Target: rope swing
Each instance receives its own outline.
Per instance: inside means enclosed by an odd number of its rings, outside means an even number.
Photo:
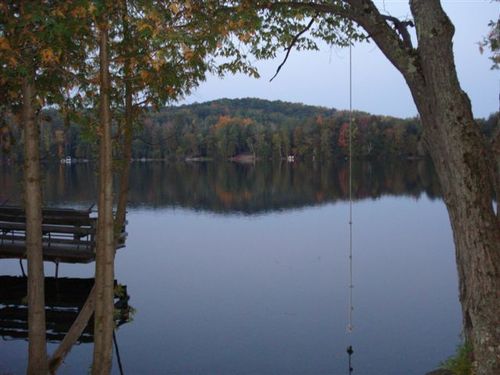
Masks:
[[[349,299],[348,322],[347,331],[352,333],[353,327],[352,321],[353,305],[352,295],[353,289],[353,267],[352,263],[353,245],[353,216],[352,177],[352,158],[353,154],[352,149],[353,118],[352,95],[352,43],[349,44],[349,166],[348,164],[349,172],[349,246]]]
[[[350,39],[349,44],[349,166],[348,164],[349,172],[349,222],[349,241],[348,245],[349,257],[349,286],[348,309],[348,320],[347,331],[350,335],[353,330],[353,255],[353,213],[352,178],[352,158],[353,154],[352,149],[353,117],[352,94],[352,39]],[[352,358],[351,358],[354,352],[352,345],[347,346],[349,375],[353,373]]]

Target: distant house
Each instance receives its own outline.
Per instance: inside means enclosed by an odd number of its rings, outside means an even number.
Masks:
[[[69,156],[68,156],[64,158],[59,159],[61,160],[59,161],[63,164],[71,164],[72,162],[72,158]]]

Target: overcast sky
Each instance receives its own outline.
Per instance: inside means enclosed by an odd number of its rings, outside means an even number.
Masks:
[[[304,52],[292,51],[287,63],[273,82],[269,81],[284,56],[284,52],[275,60],[256,63],[261,75],[260,79],[249,78],[242,75],[229,75],[222,79],[211,77],[181,103],[202,102],[222,98],[233,98],[254,97],[272,100],[279,100],[344,109],[348,108],[348,50],[324,45],[319,52]],[[479,54],[478,42],[488,33],[488,21],[498,17],[500,10],[500,3],[488,0],[442,0],[443,5],[455,26],[454,49],[458,74],[462,87],[468,94],[471,99],[475,117],[486,117],[499,109],[500,72],[490,70],[491,62],[486,54]],[[353,108],[376,114],[390,115],[400,117],[410,117],[418,114],[403,78],[381,53],[373,43],[356,45],[353,49]],[[405,18],[410,14],[407,1],[375,1],[380,9],[399,18]]]

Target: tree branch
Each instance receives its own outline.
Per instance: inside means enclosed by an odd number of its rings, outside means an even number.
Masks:
[[[397,18],[392,16],[386,15],[382,15],[382,16],[385,20],[393,23],[394,25],[394,29],[398,32],[402,39],[406,47],[412,49],[413,47],[410,34],[409,33],[407,28],[410,26],[410,27],[414,27],[414,23],[410,20],[406,21],[401,21]]]
[[[274,1],[262,8],[278,12],[281,10],[300,9],[308,11],[315,11],[317,15],[324,14],[347,18],[356,23],[365,30],[392,64],[403,74],[405,78],[415,82],[421,80],[421,75],[419,69],[418,55],[411,43],[411,39],[407,30],[407,26],[412,26],[406,21],[401,21],[396,18],[391,19],[381,14],[372,0],[343,0],[344,7],[338,3],[324,3],[292,1]],[[388,22],[393,22],[394,28],[388,23]]]
[[[404,41],[410,36],[404,36],[404,33],[408,31],[403,27],[403,34],[398,34],[398,30],[401,33],[396,24],[394,29],[389,25],[387,21],[394,21],[381,14],[375,5],[372,0],[344,0],[350,7],[348,17],[365,29],[369,35],[392,64],[400,71],[407,81],[411,81],[415,84],[423,83],[418,52],[411,46],[411,37],[409,40],[410,44]],[[400,23],[402,22],[396,19]]]
[[[276,72],[270,80],[270,82],[272,82],[274,78],[278,75],[282,67],[283,67],[287,60],[291,51],[291,50],[297,41],[300,37],[302,35],[311,28],[311,27],[317,18],[317,14],[313,17],[312,17],[310,21],[305,28],[295,35],[290,44],[287,48],[286,51],[287,51],[284,59],[277,69]]]

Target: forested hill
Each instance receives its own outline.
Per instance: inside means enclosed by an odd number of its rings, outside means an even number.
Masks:
[[[272,101],[254,98],[243,98],[241,99],[222,99],[200,103],[195,103],[187,105],[175,106],[164,108],[159,112],[174,115],[190,113],[196,116],[200,119],[212,116],[217,116],[229,115],[242,118],[249,118],[262,123],[267,123],[284,124],[288,121],[304,121],[319,115],[324,116],[331,116],[335,114],[336,110],[323,107],[280,101]]]
[[[156,111],[151,110],[140,117],[133,144],[133,157],[137,159],[158,159],[181,160],[188,158],[201,158],[222,159],[237,158],[268,160],[278,160],[293,156],[297,160],[327,160],[346,156],[348,150],[349,112],[321,107],[278,101],[248,98],[244,99],[222,99],[203,103],[166,107]],[[421,127],[417,118],[401,119],[385,116],[377,116],[362,112],[355,112],[352,130],[354,155],[358,158],[377,159],[391,157],[406,158],[420,157],[425,155],[421,134]],[[90,129],[76,123],[65,126],[62,119],[55,110],[47,110],[43,117],[51,120],[41,123],[41,146],[44,159],[67,157],[91,159],[96,158],[95,137]],[[19,127],[12,121],[7,120],[0,128],[2,147],[2,158],[22,160],[22,141]],[[490,133],[497,125],[498,113],[486,120],[478,120],[485,133]],[[119,158],[121,137],[118,123],[115,127],[115,157]]]

